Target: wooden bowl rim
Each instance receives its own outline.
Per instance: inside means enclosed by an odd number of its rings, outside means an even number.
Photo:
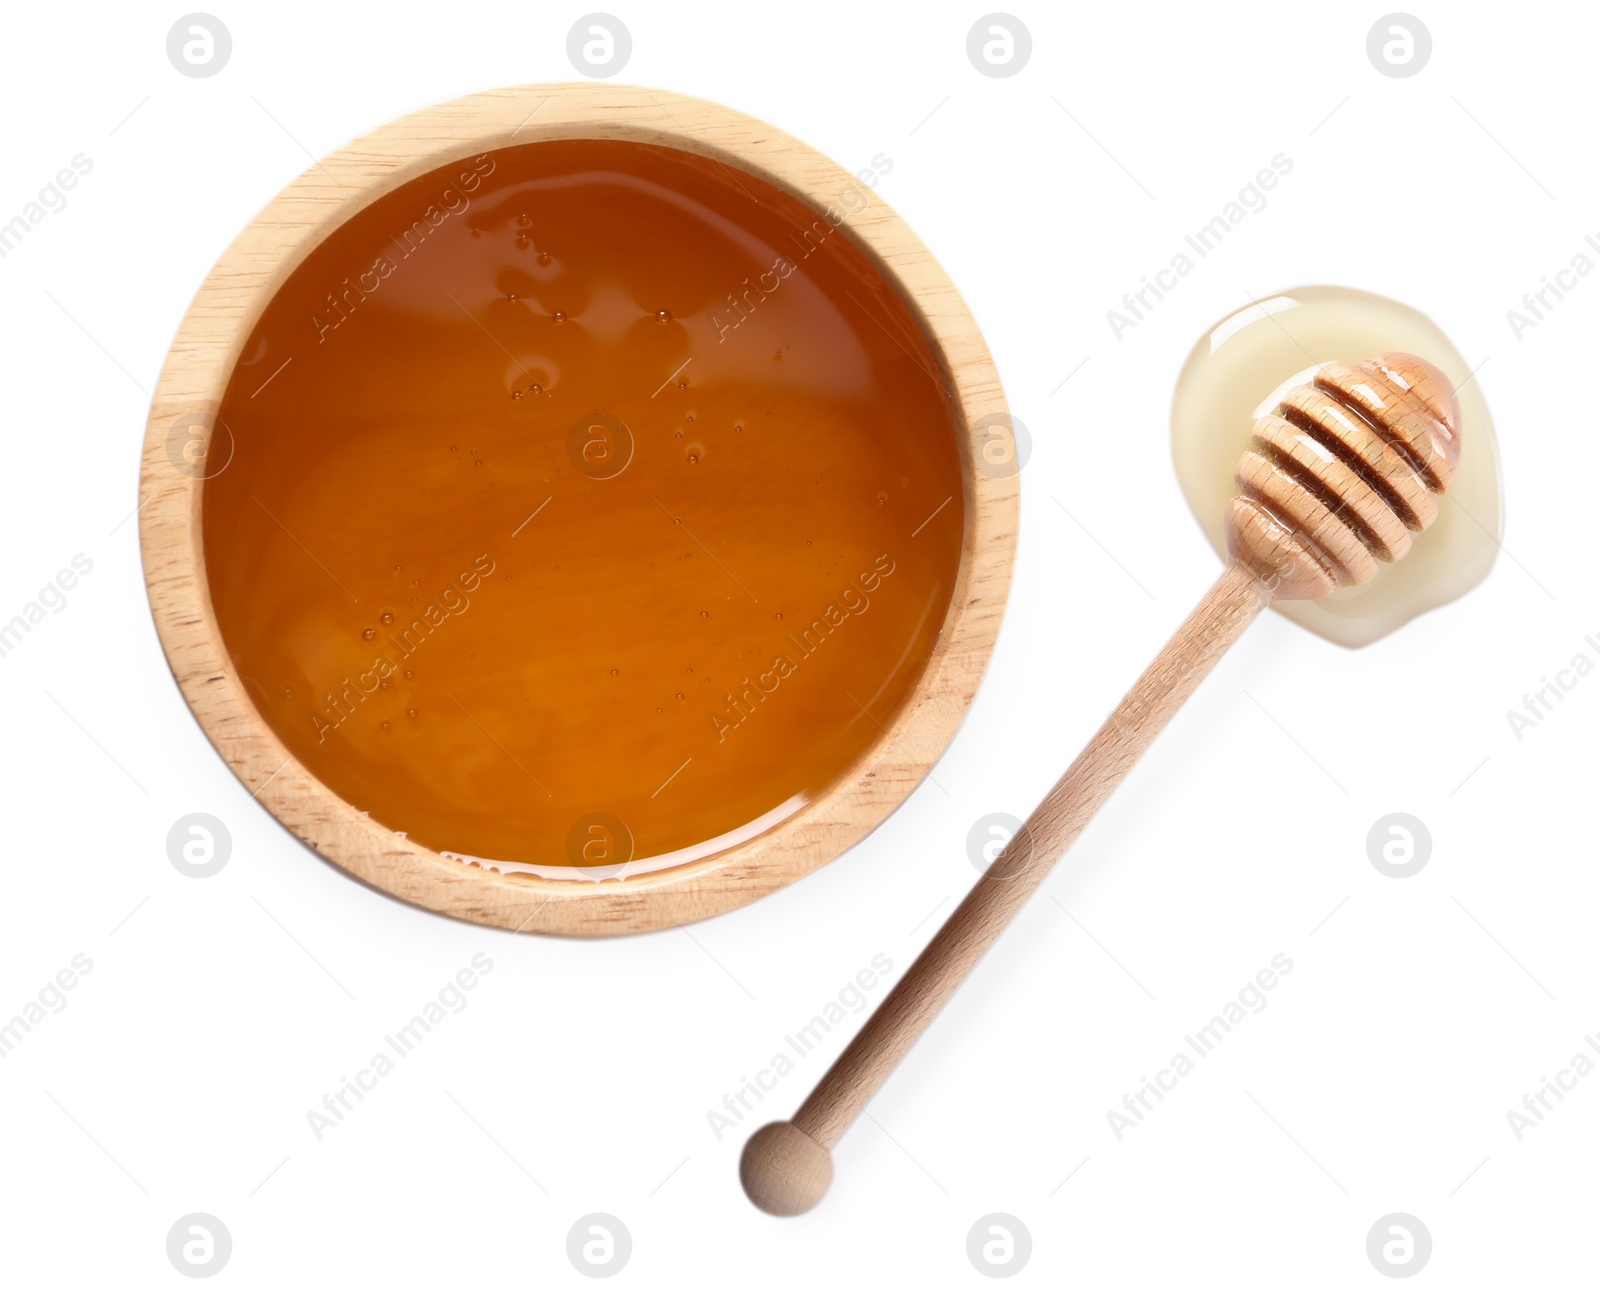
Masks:
[[[899,217],[845,169],[801,142],[748,115],[709,101],[641,87],[578,83],[517,86],[436,104],[381,126],[312,165],[268,203],[218,259],[181,322],[152,399],[141,472],[141,549],[154,620],[175,679],[204,732],[248,791],[309,847],[364,883],[432,911],[509,930],[574,935],[625,933],[688,923],[742,905],[806,874],[856,844],[906,799],[951,741],[975,693],[1000,628],[1015,550],[1018,509],[1017,477],[983,470],[983,448],[993,437],[975,422],[1009,417],[997,373],[973,317],[932,255]],[[828,791],[768,831],[733,848],[669,869],[595,882],[486,871],[442,856],[369,819],[314,777],[288,751],[251,702],[226,651],[212,610],[200,529],[203,477],[173,451],[175,427],[199,427],[209,451],[211,424],[246,337],[287,276],[322,239],[374,199],[442,165],[507,146],[560,138],[618,138],[661,144],[723,161],[829,211],[853,191],[859,204],[841,226],[876,262],[926,328],[967,429],[962,449],[966,519],[961,567],[940,636],[912,696],[882,735]]]

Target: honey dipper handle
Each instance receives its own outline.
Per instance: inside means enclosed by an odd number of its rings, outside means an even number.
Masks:
[[[994,941],[1189,696],[1272,596],[1269,588],[1238,564],[1231,563],[1020,830],[949,918],[817,1086],[793,1119],[794,1125],[824,1149],[831,1149]]]

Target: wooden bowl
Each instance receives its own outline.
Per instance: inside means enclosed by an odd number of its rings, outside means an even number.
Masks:
[[[827,157],[758,120],[713,103],[659,91],[609,85],[554,84],[498,90],[434,106],[386,125],[317,162],[289,185],[244,229],[209,274],[179,328],[153,397],[143,457],[141,537],[145,572],[155,621],[174,676],[205,733],[251,794],[312,849],[357,878],[406,901],[466,920],[521,931],[584,935],[639,931],[697,920],[750,901],[833,859],[879,825],[916,786],[952,739],[986,666],[1001,621],[1015,549],[1019,491],[1014,466],[994,468],[1013,449],[995,420],[1007,416],[999,379],[976,324],[932,255],[897,216]],[[939,637],[914,692],[878,740],[825,792],[766,832],[719,853],[671,868],[597,882],[480,870],[410,841],[340,799],[291,755],[249,697],[224,645],[211,604],[202,540],[201,505],[214,416],[247,337],[278,288],[318,243],[369,203],[417,177],[461,159],[508,146],[558,139],[631,140],[685,150],[755,175],[822,212],[850,189],[864,198],[842,229],[900,292],[922,325],[957,405],[966,520],[959,572]]]

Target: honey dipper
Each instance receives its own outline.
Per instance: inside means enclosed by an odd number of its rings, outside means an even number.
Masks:
[[[1241,491],[1228,505],[1228,567],[802,1104],[792,1121],[768,1123],[749,1139],[739,1169],[746,1193],[759,1208],[779,1216],[805,1213],[821,1199],[832,1179],[831,1149],[993,942],[1204,677],[1263,607],[1275,599],[1309,599],[1373,578],[1381,561],[1397,561],[1438,515],[1435,496],[1448,486],[1459,462],[1460,407],[1448,378],[1428,361],[1394,352],[1369,359],[1353,370],[1333,362],[1320,367],[1310,382],[1290,389],[1271,414],[1254,422],[1252,447],[1240,457],[1235,476]]]

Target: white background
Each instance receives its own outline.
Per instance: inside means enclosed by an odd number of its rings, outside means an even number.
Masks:
[[[968,721],[934,775],[872,839],[791,889],[694,928],[593,944],[510,936],[424,914],[361,887],[296,843],[236,782],[188,715],[151,628],[132,521],[147,396],[192,293],[231,238],[313,156],[429,102],[501,85],[572,78],[565,33],[583,9],[513,4],[224,6],[232,61],[210,80],[178,76],[164,51],[180,7],[9,5],[0,55],[1,221],[81,152],[94,170],[0,265],[8,459],[0,494],[0,620],[17,613],[76,552],[95,568],[0,666],[7,867],[0,931],[0,1019],[12,1015],[79,952],[94,969],[0,1065],[0,1284],[14,1288],[188,1288],[164,1253],[168,1228],[195,1210],[222,1218],[234,1244],[215,1288],[589,1288],[565,1255],[568,1227],[594,1210],[622,1218],[634,1247],[616,1288],[989,1287],[965,1256],[968,1228],[990,1211],[1020,1217],[1034,1248],[1014,1287],[1387,1288],[1365,1254],[1368,1229],[1390,1211],[1420,1217],[1434,1242],[1418,1288],[1592,1287],[1600,1074],[1589,1076],[1518,1142],[1505,1115],[1600,1032],[1593,793],[1598,677],[1518,742],[1505,715],[1600,633],[1593,567],[1594,362],[1600,283],[1591,277],[1518,341],[1505,314],[1600,232],[1592,6],[1431,6],[1432,62],[1409,80],[1379,76],[1364,50],[1381,5],[1024,5],[1033,58],[1014,78],[980,77],[964,50],[981,5],[813,3],[623,6],[634,54],[620,79],[718,99],[779,125],[855,170],[885,152],[895,165],[878,189],[941,258],[984,329],[1015,411],[1033,431],[1014,593],[994,661]],[[715,1139],[706,1115],[879,952],[901,972],[975,875],[963,839],[983,813],[1026,815],[1218,570],[1174,482],[1166,445],[1170,386],[1194,339],[1251,296],[1306,282],[1344,283],[1396,296],[1433,315],[1474,365],[1498,424],[1507,488],[1506,552],[1477,591],[1359,653],[1332,646],[1269,613],[1227,658],[839,1146],[834,1190],[812,1215],[777,1221],[750,1208],[735,1179],[744,1133],[791,1111],[846,1040],[840,1028],[732,1134]],[[495,962],[469,1003],[319,1144],[305,1115],[479,951]],[[1279,151],[1295,162],[1269,203],[1119,342],[1104,315]],[[1295,968],[1224,1045],[1119,1144],[1105,1115],[1280,951]],[[1434,855],[1413,879],[1380,876],[1364,850],[1371,823],[1397,809],[1429,824]],[[232,829],[233,859],[215,879],[186,879],[166,859],[168,827],[199,810]]]

